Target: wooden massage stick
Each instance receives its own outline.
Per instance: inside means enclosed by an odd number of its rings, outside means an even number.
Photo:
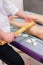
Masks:
[[[17,35],[18,35],[23,32],[27,29],[30,28],[35,24],[34,21],[24,26],[17,31],[13,33]],[[0,40],[0,42],[3,46],[6,42],[4,40]]]

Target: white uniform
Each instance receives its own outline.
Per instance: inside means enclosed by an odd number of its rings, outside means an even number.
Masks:
[[[14,6],[11,2],[8,1],[10,0],[0,0],[0,29],[4,31],[5,32],[10,32],[10,26],[8,18],[9,15],[13,15],[17,13],[19,9]]]

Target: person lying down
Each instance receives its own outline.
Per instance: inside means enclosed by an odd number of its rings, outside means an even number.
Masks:
[[[10,24],[12,24],[13,26],[17,26],[19,28],[23,27],[25,25],[28,23],[28,24],[33,21],[35,22],[35,25],[32,26],[30,29],[26,30],[25,32],[26,32],[27,34],[30,34],[39,38],[39,39],[43,40],[43,26],[40,26],[38,24],[36,24],[36,22],[40,23],[41,24],[43,25],[43,19],[42,18],[39,18],[39,15],[36,16],[36,17],[34,17],[34,14],[33,17],[29,17],[30,15],[29,16],[26,14],[25,15],[27,15],[28,17],[27,17],[24,19],[25,22],[15,22],[13,19],[14,16],[10,16],[9,19],[10,20]],[[21,12],[23,13],[24,12],[23,10]],[[43,17],[40,15],[40,17]],[[38,16],[38,18],[37,17]],[[29,18],[31,18],[29,19]],[[36,15],[36,14],[35,14]],[[32,15],[31,15],[32,16]],[[29,18],[28,18],[29,17]],[[36,19],[35,18],[36,18]],[[39,20],[39,21],[38,21]]]

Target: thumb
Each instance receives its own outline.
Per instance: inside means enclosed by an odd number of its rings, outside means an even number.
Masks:
[[[33,22],[33,19],[31,18],[25,18],[25,22],[30,23],[28,22]]]
[[[18,34],[17,36],[15,32],[14,34],[14,38],[17,38],[18,36]]]

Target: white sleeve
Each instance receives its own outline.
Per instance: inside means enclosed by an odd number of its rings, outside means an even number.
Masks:
[[[5,10],[7,14],[8,15],[12,15],[16,14],[19,10],[17,7],[16,8],[14,4],[13,4],[8,0],[4,0],[4,5],[3,5]]]

